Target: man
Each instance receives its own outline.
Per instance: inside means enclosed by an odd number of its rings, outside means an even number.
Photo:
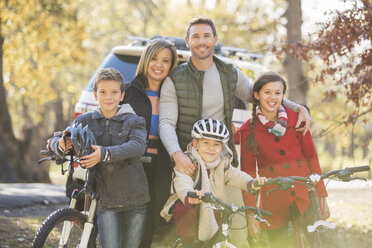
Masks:
[[[235,96],[240,99],[246,102],[252,102],[252,84],[239,69],[225,63],[213,55],[214,48],[217,43],[218,38],[215,26],[211,19],[203,17],[195,17],[190,23],[187,29],[185,40],[187,45],[190,49],[192,55],[188,62],[179,66],[173,71],[169,75],[165,80],[162,86],[160,98],[159,117],[159,131],[160,137],[166,149],[173,159],[178,170],[189,175],[194,172],[195,167],[187,155],[183,153],[188,143],[192,140],[190,132],[194,123],[198,120],[204,118],[211,118],[219,120],[225,123],[228,128],[230,133],[232,133],[232,116],[234,108],[234,102]],[[299,117],[296,127],[298,128],[304,120],[306,125],[300,129],[304,134],[309,130],[310,122],[310,117],[306,108],[302,106],[285,99],[284,104],[293,110],[299,113]],[[229,146],[234,155],[234,166],[238,166],[236,151],[233,143],[233,139],[230,139]]]

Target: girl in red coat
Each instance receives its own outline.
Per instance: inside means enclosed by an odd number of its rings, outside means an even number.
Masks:
[[[242,125],[238,132],[240,136],[241,152],[241,169],[253,177],[260,176],[270,178],[292,176],[307,176],[311,173],[322,173],[320,167],[317,154],[309,131],[304,135],[294,129],[299,115],[281,104],[286,90],[286,82],[277,74],[270,71],[261,75],[256,81],[253,87],[254,100],[252,118]],[[248,229],[250,234],[257,239],[260,228],[267,229],[268,236],[271,247],[289,247],[291,242],[288,236],[288,225],[290,221],[300,222],[309,206],[308,192],[305,186],[298,185],[290,190],[282,191],[275,191],[267,195],[267,191],[276,186],[264,186],[261,191],[261,207],[271,212],[272,216],[267,218],[271,226],[261,225],[252,217],[248,214]],[[321,180],[316,187],[316,192],[324,209],[323,214],[325,218],[330,215],[325,200],[327,193],[323,182]],[[247,206],[255,206],[255,197],[243,192],[244,201]]]

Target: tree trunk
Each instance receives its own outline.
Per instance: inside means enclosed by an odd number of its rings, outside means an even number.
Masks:
[[[1,160],[0,165],[0,182],[16,182],[18,179],[15,169],[20,166],[20,160],[15,151],[16,151],[18,146],[18,142],[15,137],[13,132],[10,115],[9,115],[7,102],[6,99],[6,91],[4,86],[3,75],[3,50],[4,38],[2,34],[1,26],[2,20],[0,15],[0,107],[0,156]]]
[[[23,141],[19,141],[15,136],[13,130],[11,118],[8,110],[8,106],[6,96],[6,91],[3,78],[3,50],[4,38],[2,35],[2,20],[0,15],[0,107],[0,176],[0,182],[17,182],[21,181],[28,182],[49,182],[48,168],[46,166],[38,167],[35,166],[38,155],[38,152],[40,145],[35,149],[31,149],[34,143],[40,143],[41,141],[36,139],[32,139],[32,135],[34,132],[38,133],[37,129],[41,127],[35,127],[32,123],[27,113],[27,105],[23,104],[24,116],[27,121],[23,131],[24,133],[24,137]],[[43,136],[36,135],[38,138]]]
[[[304,77],[302,67],[302,63],[291,55],[289,50],[286,54],[286,58],[284,64],[285,69],[288,80],[288,85],[289,99],[297,103],[306,105],[306,99],[308,88],[308,80]],[[287,0],[288,6],[285,16],[287,20],[286,29],[287,27],[287,40],[289,49],[290,49],[290,45],[302,39],[301,35],[302,17],[301,4],[301,0]]]

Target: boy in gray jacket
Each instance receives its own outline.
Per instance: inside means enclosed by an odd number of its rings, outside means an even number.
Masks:
[[[181,239],[184,247],[197,247],[193,240],[197,239],[203,241],[210,239],[216,232],[218,228],[213,209],[204,207],[205,203],[197,199],[189,198],[186,193],[193,191],[201,198],[205,192],[210,192],[220,199],[225,199],[225,186],[228,185],[248,191],[254,180],[261,186],[267,179],[263,177],[254,179],[246,173],[239,170],[231,165],[232,157],[232,153],[227,144],[229,137],[229,132],[223,123],[214,119],[202,119],[194,124],[191,134],[193,138],[192,142],[188,144],[186,153],[197,167],[193,177],[179,171],[176,166],[174,169],[175,177],[172,181],[175,194],[170,197],[161,212],[161,216],[168,221],[171,219],[173,214],[176,225],[176,233]],[[260,188],[253,188],[257,190]]]
[[[88,168],[96,166],[96,170],[100,175],[96,180],[97,191],[100,197],[97,215],[98,219],[98,228],[103,248],[134,248],[139,247],[144,229],[146,212],[146,203],[150,201],[146,176],[141,163],[127,160],[131,158],[143,155],[146,147],[146,131],[145,120],[141,117],[137,116],[129,104],[118,105],[124,99],[124,80],[120,72],[112,68],[106,68],[97,73],[94,84],[94,95],[100,106],[93,111],[79,116],[74,122],[89,127],[95,137],[97,145],[92,145],[93,152],[80,158],[81,166]],[[60,155],[71,148],[71,142],[68,138],[65,145],[64,139],[59,137],[53,137],[50,143],[50,147],[55,153]]]

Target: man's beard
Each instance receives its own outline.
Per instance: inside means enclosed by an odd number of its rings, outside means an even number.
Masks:
[[[214,51],[214,46],[212,49],[208,49],[208,51],[201,56],[200,57],[198,52],[197,51],[197,47],[196,49],[192,49],[191,51],[192,55],[193,56],[201,60],[203,60],[207,59],[212,56]]]

